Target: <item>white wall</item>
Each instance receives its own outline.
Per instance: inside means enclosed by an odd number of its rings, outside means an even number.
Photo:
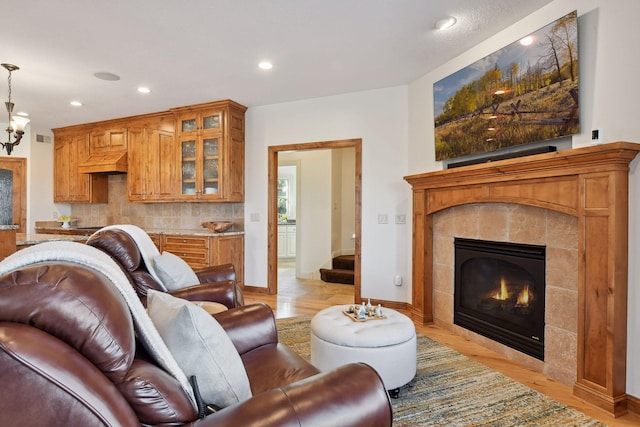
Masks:
[[[338,243],[333,249],[341,254],[353,254],[355,247],[355,239],[352,239],[352,235],[355,231],[355,214],[356,210],[355,197],[355,148],[340,149],[340,203],[340,226],[338,232]]]
[[[578,11],[578,28],[581,124],[582,133],[573,136],[573,148],[591,145],[590,130],[597,128],[603,130],[604,142],[625,141],[640,143],[640,130],[637,104],[640,94],[637,83],[637,71],[640,67],[640,56],[636,54],[640,31],[637,19],[640,14],[640,3],[636,0],[556,0],[521,21],[413,82],[409,85],[409,128],[408,169],[410,174],[442,169],[441,163],[435,161],[434,147],[433,86],[435,82],[538,29],[573,10]],[[637,223],[640,211],[640,159],[635,159],[631,166],[630,181],[629,291],[627,374],[627,393],[640,397],[640,342],[637,338],[640,327],[640,265],[637,261],[640,256],[640,229]]]
[[[54,212],[59,210],[53,203],[53,143],[41,143],[35,142],[35,132],[50,136],[52,132],[42,132],[33,130],[31,125],[26,125],[25,133],[19,145],[14,148],[10,157],[17,157],[26,158],[27,178],[27,196],[26,232],[30,233],[34,232],[35,221],[46,220],[51,220]],[[6,132],[0,132],[0,140],[5,143],[8,139]],[[8,157],[4,148],[0,153],[0,157]],[[6,129],[7,123],[0,123],[0,129]]]
[[[331,150],[326,150],[298,151],[295,156],[300,160],[299,174],[300,216],[296,221],[296,229],[298,245],[296,254],[297,262],[297,273],[299,278],[320,279],[319,268],[326,268],[331,256]]]
[[[394,301],[410,301],[410,261],[407,243],[411,238],[410,224],[397,225],[392,222],[396,213],[408,215],[408,201],[411,196],[410,186],[401,178],[407,174],[407,87],[403,86],[252,108],[246,112],[246,136],[245,245],[245,283],[252,286],[267,287],[267,147],[288,144],[359,138],[363,140],[362,203],[362,296]],[[394,274],[401,274],[406,280],[401,288],[393,285]],[[378,214],[388,214],[389,224],[378,224]],[[257,214],[259,221],[251,221],[252,214]]]

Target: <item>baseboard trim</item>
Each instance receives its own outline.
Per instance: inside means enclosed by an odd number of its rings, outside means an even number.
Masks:
[[[628,411],[636,414],[640,414],[640,398],[631,395],[627,395],[627,407]]]
[[[375,306],[379,304],[381,305],[383,309],[386,308],[384,307],[392,309],[397,310],[402,310],[407,311],[408,309],[408,303],[389,301],[385,300],[371,299],[371,304]],[[368,298],[362,297],[362,300],[367,301]],[[360,301],[356,301],[357,304]]]
[[[246,292],[261,294],[269,294],[269,290],[267,287],[263,287],[251,286],[246,285],[243,287],[243,291]]]

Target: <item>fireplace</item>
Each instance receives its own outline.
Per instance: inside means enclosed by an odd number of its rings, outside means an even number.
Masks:
[[[540,360],[544,360],[545,261],[545,247],[541,246],[458,238],[454,240],[455,252],[454,324],[460,326],[497,341]]]
[[[545,209],[575,217],[577,224],[577,265],[564,271],[576,274],[576,298],[562,307],[565,300],[556,296],[571,297],[570,293],[556,287],[550,288],[547,276],[547,319],[552,314],[575,332],[562,332],[555,338],[555,328],[548,326],[546,330],[544,362],[510,349],[503,354],[512,359],[530,359],[541,366],[529,366],[557,380],[558,366],[550,366],[549,360],[558,360],[568,350],[574,352],[575,367],[574,394],[616,416],[626,413],[629,399],[626,394],[628,257],[629,165],[640,151],[640,143],[616,142],[562,151],[414,175],[405,177],[412,187],[413,195],[412,230],[413,246],[411,317],[421,323],[440,322],[465,331],[452,323],[453,289],[450,297],[443,291],[441,283],[450,283],[452,289],[454,271],[441,268],[435,261],[440,252],[433,249],[442,239],[433,235],[435,214],[455,208],[487,203],[506,203]],[[493,228],[494,218],[471,230],[468,224],[457,220],[446,225],[449,229],[464,229],[466,237],[515,241],[508,239],[480,236],[480,231]],[[562,347],[568,339],[573,341],[572,347]],[[548,267],[557,280],[558,272]],[[452,315],[450,319],[444,315],[445,310]]]

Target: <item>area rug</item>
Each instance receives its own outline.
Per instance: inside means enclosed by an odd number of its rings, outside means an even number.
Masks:
[[[592,426],[605,425],[532,389],[423,335],[417,335],[417,375],[408,385],[401,387],[399,399],[391,399],[394,413],[394,426]],[[306,360],[310,360],[309,327],[311,316],[277,319],[279,340],[292,348]]]

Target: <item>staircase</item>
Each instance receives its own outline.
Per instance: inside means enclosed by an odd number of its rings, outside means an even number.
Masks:
[[[354,285],[354,273],[355,255],[342,255],[333,258],[332,263],[332,269],[320,269],[321,280],[327,282]]]

